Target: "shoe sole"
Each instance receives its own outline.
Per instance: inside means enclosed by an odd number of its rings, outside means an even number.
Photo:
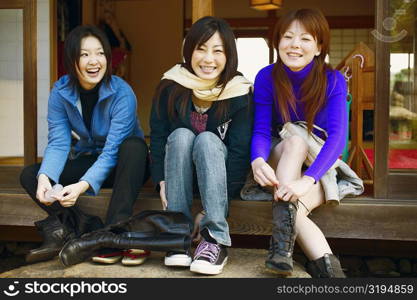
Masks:
[[[45,261],[52,259],[60,253],[60,250],[55,250],[57,251],[50,252],[46,252],[42,253],[42,252],[36,254],[28,253],[25,258],[25,261],[28,263],[35,263]]]
[[[184,255],[180,257],[165,257],[164,260],[164,264],[165,266],[176,267],[188,267],[191,265],[192,261],[191,257],[186,255]]]
[[[119,261],[122,257],[122,256],[111,257],[104,258],[96,256],[94,256],[93,258],[92,256],[92,261],[97,263],[106,264],[113,264]]]
[[[204,261],[194,261],[190,266],[190,271],[193,272],[208,275],[217,275],[221,273],[223,269],[227,262],[227,258],[226,257],[222,265],[213,265],[208,262]]]
[[[144,257],[138,258],[133,259],[133,258],[124,257],[121,262],[123,265],[128,266],[135,266],[143,264],[146,260],[148,258]]]
[[[267,271],[274,274],[288,276],[292,274],[293,272],[293,270],[287,270],[279,269],[275,266],[266,262],[265,265]]]
[[[150,253],[146,254],[147,253],[145,250],[139,249],[130,249],[129,252],[130,254],[137,255],[143,255],[135,258],[127,256],[124,256],[121,262],[123,265],[128,266],[135,266],[143,264],[146,260]],[[144,255],[146,255],[147,256],[142,256]]]

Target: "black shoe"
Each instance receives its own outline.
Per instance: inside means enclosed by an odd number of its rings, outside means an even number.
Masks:
[[[277,202],[273,202],[273,222],[272,235],[270,241],[269,253],[265,265],[268,271],[285,276],[290,275],[293,271],[293,261],[292,257],[295,240],[295,225],[297,210],[297,206],[291,202],[279,201]]]
[[[85,234],[80,238],[70,240],[64,245],[59,253],[60,261],[66,266],[74,265],[80,263],[84,261],[93,255],[98,250],[103,248],[107,248],[112,247],[113,241],[117,239],[117,235],[111,232],[98,230],[100,231],[97,231]]]
[[[347,278],[343,271],[339,259],[335,255],[331,254],[325,254],[324,256],[316,260],[307,262],[306,271],[314,278]]]
[[[216,243],[212,243],[202,239],[195,251],[194,255],[194,259],[190,266],[190,271],[203,274],[212,275],[216,275],[221,273],[223,269],[227,262],[228,258],[227,248],[224,246]]]
[[[275,274],[287,276],[292,274],[293,270],[293,263],[292,252],[279,252],[279,245],[277,241],[276,242],[272,236],[270,240],[270,245],[268,257],[265,262],[265,266],[267,270]]]
[[[39,248],[33,249],[26,255],[26,262],[31,263],[43,261],[48,260],[56,256],[66,242],[75,236],[74,232],[70,230],[61,223],[56,216],[49,216],[45,219],[40,221],[35,222],[35,226],[36,226],[40,234],[43,238],[43,244]]]

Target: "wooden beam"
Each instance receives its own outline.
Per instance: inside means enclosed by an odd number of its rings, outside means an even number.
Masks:
[[[58,30],[57,25],[57,0],[49,0],[49,15],[50,25],[49,29],[50,33],[50,89],[52,89],[54,83],[58,78],[58,59],[57,46],[58,42],[57,37],[58,39],[57,30]]]
[[[3,9],[20,9],[24,8],[25,3],[24,5],[25,0],[2,0],[0,3],[0,8]]]
[[[417,204],[415,200],[396,200],[390,201],[371,198],[354,198],[343,200],[339,206],[322,206],[312,212],[311,218],[322,230],[327,238],[356,239],[381,240],[417,241],[417,232],[413,229],[417,227]],[[231,200],[228,220],[231,234],[256,235],[270,235],[272,228],[271,202]],[[17,226],[33,226],[33,222],[46,217],[46,213],[37,206],[21,188],[12,190],[3,190],[0,194],[0,225]],[[99,216],[103,219],[105,217],[111,194],[111,190],[104,188],[97,197],[82,196],[77,202],[80,208],[87,213]],[[160,209],[160,203],[159,194],[152,188],[143,188],[134,207],[134,213],[149,209]],[[193,206],[194,213],[201,209],[200,199],[195,199]]]
[[[327,16],[326,18],[329,23],[330,29],[356,28],[354,29],[363,28],[374,28],[374,16]],[[267,28],[270,27],[274,28],[277,18],[266,17],[262,18],[258,17],[259,18],[225,18],[226,22],[233,28],[246,27],[257,27],[258,30],[260,26],[261,27]],[[191,19],[186,19],[185,24],[186,28],[189,28],[191,25]]]
[[[2,165],[1,167],[0,165],[0,189],[7,188],[20,188],[21,186],[19,181],[21,170],[22,172],[23,167],[21,166],[6,166]]]
[[[94,0],[82,0],[81,7],[81,11],[82,15],[81,18],[82,25],[93,24],[97,24],[98,21],[97,18],[98,3]]]
[[[193,23],[199,19],[205,16],[212,16],[214,15],[214,11],[213,0],[193,0],[192,3],[192,21]]]
[[[25,0],[23,12],[23,62],[24,68],[23,72],[24,88],[23,94],[24,108],[24,161],[25,165],[28,165],[36,163],[37,157],[37,12],[36,1],[30,0]]]
[[[388,178],[389,184],[388,193],[388,197],[392,199],[393,198],[398,199],[396,198],[405,199],[416,198],[417,192],[417,184],[416,186],[417,178],[417,174],[414,172],[406,172],[406,170],[403,170],[399,171],[390,173]]]
[[[376,77],[375,84],[374,136],[375,148],[375,159],[374,176],[374,197],[381,198],[388,198],[388,189],[389,185],[388,174],[388,154],[389,132],[389,121],[390,83],[390,59],[389,52],[390,44],[380,39],[375,38],[375,59],[376,63],[375,70]],[[389,0],[376,1],[376,32],[383,35],[387,35],[391,34],[383,27],[383,22],[389,15]]]

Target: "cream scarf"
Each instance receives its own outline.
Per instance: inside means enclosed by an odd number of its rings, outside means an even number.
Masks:
[[[193,74],[179,64],[177,64],[165,73],[162,78],[172,80],[185,87],[192,90],[194,95],[193,99],[196,98],[200,100],[213,102],[227,99],[247,94],[252,88],[252,83],[243,76],[237,75],[227,83],[222,93],[220,95],[221,88],[216,87],[217,79],[209,80],[204,80]]]

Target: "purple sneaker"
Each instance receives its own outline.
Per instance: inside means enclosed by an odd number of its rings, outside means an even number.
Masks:
[[[190,271],[203,274],[212,275],[216,275],[221,273],[224,266],[227,262],[228,256],[226,247],[219,244],[209,242],[203,239],[199,244],[195,251],[194,255],[194,259],[190,266]]]

